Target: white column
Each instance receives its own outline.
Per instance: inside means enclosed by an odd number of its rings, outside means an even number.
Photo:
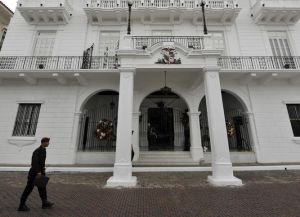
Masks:
[[[198,161],[199,162],[204,157],[203,155],[203,151],[202,147],[200,129],[200,125],[199,118],[200,112],[189,112],[189,117],[190,133],[190,137],[191,145],[190,150],[192,158],[194,161]]]
[[[212,184],[217,186],[236,185],[242,185],[242,181],[239,179],[233,176],[233,171],[232,164],[230,158],[229,148],[228,144],[223,106],[218,68],[210,68],[205,71],[204,75],[205,89],[207,109],[209,128],[211,146],[212,156],[212,176],[208,176],[208,181]]]
[[[75,164],[76,162],[77,147],[79,135],[79,128],[80,118],[82,113],[80,112],[75,112],[74,117],[72,133],[71,144],[71,152],[73,155],[72,163]]]
[[[119,99],[118,115],[117,138],[116,145],[115,162],[114,167],[113,176],[108,179],[106,187],[112,187],[121,186],[126,187],[135,186],[137,181],[135,177],[132,176],[131,152],[132,132],[133,94],[134,77],[135,69],[131,68],[121,68],[120,76]]]
[[[133,134],[132,141],[134,153],[134,157],[133,161],[137,161],[139,158],[139,118],[141,113],[139,112],[134,112],[133,115],[133,129],[134,133]]]

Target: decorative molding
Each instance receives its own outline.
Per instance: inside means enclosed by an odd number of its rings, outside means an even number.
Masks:
[[[174,42],[163,42],[163,47],[162,45],[161,53],[163,56],[163,58],[157,60],[156,64],[181,64],[181,58],[175,59],[175,54],[177,54]]]
[[[188,112],[186,113],[192,117],[193,116],[198,116],[202,113],[200,111],[198,112]]]
[[[8,141],[10,144],[15,145],[19,147],[22,147],[34,144],[37,140],[36,137],[10,137],[8,140]]]
[[[300,144],[300,137],[293,137],[292,140],[294,143],[299,144]]]
[[[15,102],[19,104],[26,103],[30,103],[39,104],[43,104],[46,102],[43,100],[18,100]]]
[[[300,99],[298,100],[283,100],[282,103],[286,105],[287,104],[300,104]]]

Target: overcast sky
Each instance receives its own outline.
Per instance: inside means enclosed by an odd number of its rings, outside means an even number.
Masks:
[[[9,8],[14,12],[16,7],[17,1],[18,0],[0,0],[1,1],[7,6],[9,7],[7,8]]]

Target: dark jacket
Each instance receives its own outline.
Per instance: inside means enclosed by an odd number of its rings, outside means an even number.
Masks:
[[[37,175],[37,173],[40,173],[45,175],[45,168],[46,152],[46,148],[44,148],[41,146],[38,148],[33,152],[31,164],[31,168],[29,172],[30,175],[33,176]]]

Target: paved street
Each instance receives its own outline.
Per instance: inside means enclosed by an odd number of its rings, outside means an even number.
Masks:
[[[145,173],[136,173],[139,182],[137,188],[125,189],[110,189],[104,188],[105,182],[111,175],[111,173],[56,173],[48,174],[51,178],[48,188],[48,199],[56,203],[52,210],[42,210],[37,188],[32,193],[27,204],[32,210],[27,213],[20,213],[16,211],[20,197],[26,182],[26,173],[20,172],[0,172],[0,217],[9,217],[21,216],[28,217],[48,216],[63,217],[103,217],[144,217],[191,217],[195,216],[214,217],[225,217],[229,216],[240,217],[293,217],[300,216],[300,171],[279,171],[275,172],[262,171],[258,172],[236,172],[236,176],[243,179],[245,185],[241,187],[216,188],[211,186],[206,182],[206,178],[209,173],[203,172]]]

